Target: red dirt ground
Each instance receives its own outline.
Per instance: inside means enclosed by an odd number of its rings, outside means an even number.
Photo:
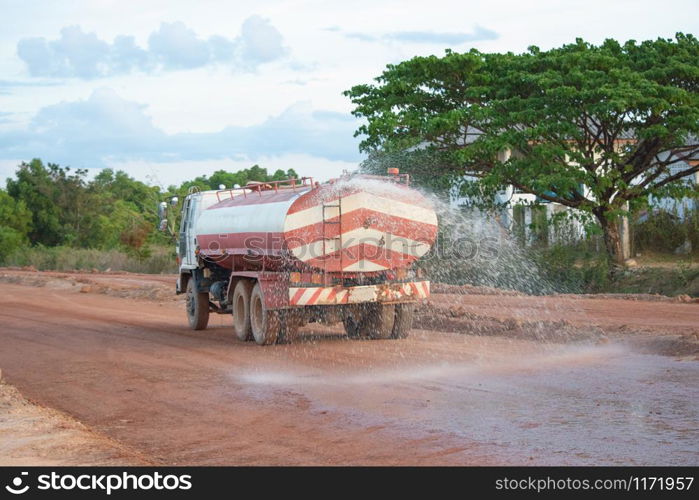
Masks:
[[[337,327],[314,325],[304,328],[298,343],[263,347],[233,339],[230,317],[214,315],[206,332],[188,330],[181,299],[173,297],[173,277],[125,274],[45,273],[0,269],[0,367],[6,380],[33,402],[62,411],[94,431],[156,464],[654,464],[699,464],[699,434],[695,424],[699,415],[699,365],[696,361],[699,304],[670,301],[436,293],[429,304],[421,305],[418,328],[409,339],[388,341],[348,340]]]

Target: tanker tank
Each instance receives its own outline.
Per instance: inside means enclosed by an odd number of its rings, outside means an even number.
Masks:
[[[208,206],[202,210],[195,224],[196,245],[200,254],[227,269],[312,270],[328,273],[372,273],[408,267],[428,252],[436,239],[437,229],[437,216],[430,202],[421,193],[402,182],[400,176],[390,180],[368,176],[356,176],[321,184],[306,182],[286,185],[262,183],[230,190],[208,193]]]

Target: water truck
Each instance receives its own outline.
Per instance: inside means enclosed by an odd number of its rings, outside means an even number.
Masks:
[[[175,293],[186,294],[186,311],[190,327],[195,330],[206,329],[210,313],[232,314],[234,334],[241,340],[252,340],[261,345],[292,341],[299,327],[311,322],[343,323],[346,333],[353,338],[389,339],[407,337],[412,326],[414,303],[429,297],[430,285],[414,263],[429,251],[437,236],[437,216],[431,203],[419,192],[409,186],[409,176],[390,168],[389,176],[347,175],[321,184],[308,177],[278,181],[249,183],[243,187],[206,191],[192,190],[183,201],[177,248],[179,272]]]

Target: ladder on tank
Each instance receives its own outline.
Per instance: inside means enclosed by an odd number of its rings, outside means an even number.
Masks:
[[[327,241],[336,241],[335,250],[339,249],[339,256],[340,278],[342,281],[343,275],[343,259],[342,236],[342,206],[340,197],[335,204],[330,204],[322,203],[322,232],[323,268],[323,283],[326,287],[331,284],[329,279],[327,267],[328,257],[326,253],[327,249],[326,245]],[[326,209],[337,209],[337,214],[330,217],[330,219],[337,217],[337,221],[332,221],[327,218]],[[328,237],[328,226],[333,226],[337,224],[337,235],[333,237]]]

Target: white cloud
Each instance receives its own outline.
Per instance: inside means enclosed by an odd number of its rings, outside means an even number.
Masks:
[[[42,37],[24,39],[20,40],[17,46],[17,54],[27,65],[29,71],[32,76],[75,76],[83,78],[93,78],[101,75],[110,51],[110,47],[106,42],[99,40],[94,33],[85,33],[77,26],[70,26],[62,29],[60,39],[53,41],[48,41]]]
[[[225,63],[243,70],[255,69],[258,65],[281,59],[287,54],[281,34],[268,20],[253,14],[242,23],[240,35],[236,39],[214,34],[205,40],[182,22],[163,22],[148,38],[148,50],[138,47],[134,36],[117,35],[111,44],[98,38],[96,34],[84,32],[80,26],[70,26],[62,28],[58,39],[50,41],[43,37],[23,38],[17,44],[17,55],[25,63],[30,75],[34,77],[74,77],[84,79],[101,78],[130,73],[134,71],[172,70],[200,68],[215,63]]]
[[[145,105],[123,99],[110,88],[97,89],[87,100],[64,102],[43,108],[36,114],[27,128],[0,132],[0,158],[24,158],[41,157],[46,160],[83,168],[104,166],[108,162],[123,162],[131,160],[143,160],[151,162],[218,159],[236,156],[253,159],[293,154],[305,154],[333,161],[357,162],[360,158],[353,132],[357,126],[356,120],[349,115],[328,111],[314,110],[308,102],[296,103],[277,116],[272,117],[257,125],[227,127],[217,132],[168,134],[155,126],[147,114]]]
[[[283,46],[283,39],[280,33],[269,21],[255,14],[244,21],[241,30],[241,36],[239,40],[243,60],[254,65],[275,60],[284,56],[286,52]]]
[[[200,67],[206,65],[210,59],[209,48],[207,42],[199,38],[194,31],[188,28],[181,22],[162,23],[157,31],[152,33],[148,39],[149,53],[166,69],[186,69]]]
[[[144,160],[120,161],[108,161],[107,166],[116,170],[122,170],[139,180],[164,188],[173,184],[178,185],[184,180],[188,180],[201,175],[210,175],[219,169],[234,172],[258,164],[266,169],[271,173],[279,169],[286,171],[292,167],[301,176],[308,176],[322,182],[331,178],[338,178],[345,170],[354,172],[358,167],[358,162],[353,162],[337,160],[330,160],[308,154],[290,154],[264,155],[251,158],[243,156],[232,158],[224,158],[208,160],[190,160],[154,162]],[[14,171],[16,163],[8,163],[7,175]],[[0,174],[4,163],[0,160]]]
[[[344,34],[346,37],[356,39],[365,42],[400,42],[420,44],[434,44],[451,46],[465,44],[463,43],[490,40],[494,40],[499,38],[499,34],[492,30],[476,25],[472,32],[446,32],[424,31],[399,31],[381,34],[372,34],[360,32],[352,32]]]

